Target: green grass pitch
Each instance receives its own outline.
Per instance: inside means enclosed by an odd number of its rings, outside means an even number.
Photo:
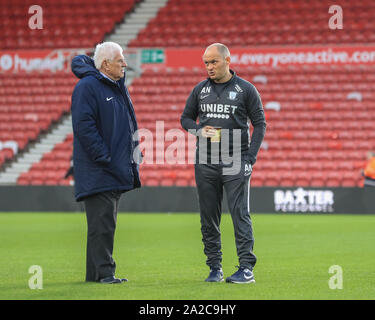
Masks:
[[[256,280],[255,284],[239,285],[223,283],[205,283],[208,272],[203,251],[198,214],[119,214],[115,240],[114,257],[117,264],[116,275],[129,278],[129,282],[119,285],[106,285],[85,282],[86,217],[81,213],[0,213],[0,299],[104,299],[177,300],[205,300],[300,299],[304,300],[317,299],[375,299],[375,215],[320,215],[252,214],[255,239],[254,253],[259,257],[254,273]],[[222,221],[223,268],[225,277],[233,273],[238,262],[236,254],[232,223],[229,214],[223,214]],[[29,279],[33,275],[27,271],[31,265],[39,265],[43,272],[43,289],[29,289]],[[329,272],[329,268],[336,264],[342,268],[342,289],[332,289],[329,285],[330,278],[339,274]]]

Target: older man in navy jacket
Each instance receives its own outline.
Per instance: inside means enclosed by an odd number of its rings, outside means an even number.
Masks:
[[[125,69],[127,65],[120,46],[112,42],[105,42],[96,46],[94,59],[84,55],[76,56],[72,61],[72,71],[80,80],[74,88],[71,107],[74,136],[73,158],[75,175],[75,197],[77,201],[84,201],[88,225],[86,269],[86,281],[94,281],[104,283],[120,283],[128,280],[114,277],[116,265],[112,255],[119,200],[122,193],[140,187],[139,170],[139,159],[137,143],[133,136],[137,130],[137,124],[135,114],[129,94],[125,84]]]

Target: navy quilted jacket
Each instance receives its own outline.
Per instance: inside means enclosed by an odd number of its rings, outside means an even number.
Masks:
[[[127,89],[125,85],[125,77],[116,82],[112,82],[101,74],[95,67],[94,62],[90,57],[83,55],[75,57],[72,61],[72,71],[80,80],[76,85],[73,92],[71,105],[74,140],[73,156],[75,187],[75,197],[77,201],[81,201],[87,196],[106,191],[127,191],[140,187],[139,170],[138,142],[133,140],[134,133],[137,129],[137,123],[132,103]]]

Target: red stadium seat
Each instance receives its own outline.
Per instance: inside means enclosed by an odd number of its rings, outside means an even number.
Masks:
[[[235,71],[256,86],[265,106],[268,101],[280,101],[281,109],[277,111],[266,109],[267,121],[267,133],[255,167],[252,179],[252,186],[358,186],[360,179],[357,175],[368,150],[374,150],[375,97],[374,92],[375,68],[352,65],[322,66],[307,65],[302,68],[244,67]],[[225,42],[228,46],[253,47],[259,45],[316,45],[321,46],[341,44],[362,45],[366,40],[371,42],[373,23],[371,19],[374,12],[370,2],[357,2],[345,1],[345,11],[354,13],[346,18],[351,28],[345,32],[330,32],[327,27],[327,12],[325,4],[318,2],[306,3],[289,0],[260,2],[235,0],[229,4],[212,0],[207,2],[170,0],[166,4],[129,45],[151,47],[203,47],[211,42]],[[60,1],[48,6],[48,17],[45,28],[36,36],[24,27],[23,1],[18,0],[6,12],[12,12],[12,18],[7,14],[2,15],[1,34],[1,49],[8,50],[78,47],[92,47],[103,39],[124,16],[134,8],[135,1],[113,1],[95,4],[85,0],[78,7],[74,2]],[[77,81],[72,74],[0,74],[0,142],[16,140],[21,152],[30,141],[35,141],[41,133],[47,132],[65,114],[69,112],[71,91]],[[191,89],[206,76],[203,70],[145,70],[139,78],[133,80],[130,90],[140,127],[155,131],[155,120],[165,120],[165,129],[180,128],[179,118]],[[62,144],[58,145],[49,153],[45,154],[39,164],[32,166],[28,175],[21,175],[17,183],[52,184],[71,183],[62,177],[69,167],[72,150],[72,136]],[[194,186],[194,170],[176,165],[167,166],[145,165],[140,168],[143,185],[165,185]],[[3,149],[0,153],[0,166],[15,157]],[[347,94],[356,90],[362,94],[362,101],[346,100]],[[232,27],[226,26],[212,18],[207,25],[205,7],[210,7],[211,14]],[[265,76],[266,83],[255,82],[254,78],[259,75]],[[72,5],[76,14],[71,16]],[[360,19],[354,18],[361,11]]]
[[[303,44],[313,44],[362,43],[374,35],[367,30],[365,25],[353,21],[351,30],[344,33],[332,33],[325,27],[326,17],[321,14],[327,10],[323,3],[316,3],[316,7],[300,12],[296,11],[295,2],[291,0],[284,2],[282,7],[277,7],[273,1],[266,2],[258,8],[256,3],[247,1],[237,0],[231,2],[231,7],[222,6],[212,0],[204,3],[194,2],[188,5],[178,0],[170,0],[166,6],[159,10],[158,15],[152,19],[138,37],[131,42],[130,46],[161,46],[179,47],[195,45],[200,46],[217,41],[225,43],[231,46],[242,46],[290,44],[298,45]],[[223,21],[227,21],[232,27],[223,27],[214,20],[208,25],[204,23],[205,17],[199,13],[205,11],[205,6],[210,6],[212,15],[219,16]],[[359,7],[364,11],[370,10],[365,4],[347,2],[344,7],[350,12]],[[181,25],[177,28],[170,28],[175,25]],[[279,21],[276,27],[273,21]],[[213,35],[205,37],[203,35]]]

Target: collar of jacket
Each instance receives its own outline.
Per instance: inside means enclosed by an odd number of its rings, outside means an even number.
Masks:
[[[100,81],[105,82],[105,83],[113,86],[117,86],[122,85],[125,81],[125,74],[124,77],[117,81],[112,81],[106,77],[104,76],[99,72],[98,71],[99,75],[97,77]]]

